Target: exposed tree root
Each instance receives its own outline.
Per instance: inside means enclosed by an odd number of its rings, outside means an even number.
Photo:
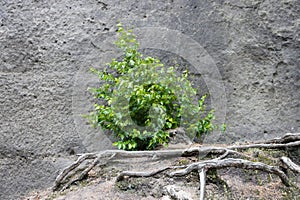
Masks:
[[[284,185],[289,186],[290,186],[289,180],[288,179],[284,172],[282,171],[277,167],[272,166],[259,162],[253,162],[242,159],[238,159],[229,158],[222,160],[210,160],[193,163],[186,167],[185,169],[173,172],[172,172],[168,175],[173,176],[183,176],[195,170],[199,170],[204,169],[208,170],[211,169],[218,169],[231,167],[247,169],[259,170],[277,175],[278,176],[279,176]]]
[[[200,186],[200,200],[204,200],[205,196],[205,192],[206,178],[206,169],[202,168],[200,169],[198,169],[199,174]]]
[[[65,185],[62,189],[62,191],[68,188],[73,184],[78,181],[80,181],[84,179],[92,169],[93,168],[97,165],[101,165],[100,166],[104,165],[111,159],[116,155],[114,153],[109,159],[102,161],[103,162],[99,164],[101,156],[100,157],[96,157],[92,163],[79,174],[80,175],[72,179],[68,182]]]
[[[146,172],[139,172],[129,171],[125,171],[120,174],[119,175],[116,180],[117,182],[120,181],[124,180],[126,176],[129,177],[150,177],[163,172],[167,170],[172,169],[182,168],[185,166],[167,166],[169,167],[164,167],[160,169],[154,171]]]
[[[291,170],[296,173],[300,173],[300,166],[299,166],[293,162],[287,157],[281,157],[280,159],[282,163],[286,166]]]
[[[168,158],[180,157],[185,149],[180,150],[171,150],[149,151],[135,151],[111,150],[107,150],[102,152],[82,154],[74,163],[64,169],[57,177],[52,188],[52,191],[56,191],[58,190],[63,191],[76,182],[83,180],[90,170],[97,165],[99,164],[101,159],[101,163],[100,165],[104,165],[111,160],[119,160],[117,159],[125,160],[131,158],[146,158],[150,160],[148,161],[153,161]],[[72,180],[66,180],[69,178],[75,176],[75,174],[82,170],[84,169],[79,176],[71,179]],[[89,160],[93,160],[92,162],[88,162]],[[63,185],[62,189],[59,187]]]
[[[298,133],[288,133],[283,136],[284,137],[275,138],[264,143],[269,143],[267,144],[274,143],[281,143],[281,144],[293,142],[300,141],[300,134]]]
[[[260,162],[255,162],[256,159],[250,155],[245,154],[244,151],[252,148],[275,149],[280,149],[290,147],[300,147],[300,133],[292,134],[289,133],[280,138],[275,138],[275,139],[260,143],[240,145],[222,146],[204,146],[192,147],[184,149],[149,151],[135,151],[109,150],[97,153],[90,153],[81,155],[73,164],[63,170],[58,176],[52,189],[54,191],[66,189],[75,183],[82,180],[88,176],[89,171],[93,169],[96,166],[101,166],[114,161],[125,161],[130,158],[137,158],[144,159],[143,162],[160,160],[172,158],[198,156],[198,158],[206,158],[206,160],[201,160],[187,165],[181,166],[172,165],[163,167],[159,169],[148,172],[143,171],[139,172],[133,171],[124,171],[119,174],[116,180],[120,181],[130,177],[150,177],[158,174],[163,173],[171,177],[187,175],[193,171],[198,171],[200,179],[200,199],[204,199],[206,179],[206,174],[209,170],[213,170],[231,167],[254,170],[258,170],[277,175],[285,186],[289,187],[293,184],[279,166],[273,166]],[[281,157],[280,160],[282,164],[288,169],[296,173],[300,173],[300,167],[289,159],[288,157]],[[215,158],[208,158],[212,155],[216,155]],[[78,177],[74,175],[79,174]]]
[[[52,188],[53,191],[56,191],[60,185],[64,182],[66,178],[70,176],[70,173],[74,170],[84,161],[88,159],[95,159],[96,157],[96,155],[92,153],[87,153],[89,154],[85,154],[79,157],[76,162],[75,162],[71,165],[66,168],[58,175],[56,179],[53,187]],[[75,172],[72,173],[76,173],[76,170]]]

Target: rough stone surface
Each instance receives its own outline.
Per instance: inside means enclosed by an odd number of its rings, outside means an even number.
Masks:
[[[74,1],[68,0],[59,1],[55,0],[44,1],[32,0],[1,0],[0,5],[0,140],[0,199],[16,199],[32,190],[49,186],[60,169],[67,164],[68,160],[61,159],[57,161],[56,157],[70,155],[82,152],[111,148],[110,140],[101,131],[90,128],[81,116],[92,109],[93,100],[86,87],[97,85],[97,79],[88,73],[88,67],[101,67],[114,56],[115,47],[112,43],[116,34],[116,24],[119,19],[124,25],[138,28],[161,27],[167,30],[175,30],[197,42],[214,61],[221,76],[221,80],[211,76],[209,80],[217,80],[224,85],[226,92],[226,121],[229,131],[218,138],[218,142],[228,142],[263,139],[276,136],[286,132],[300,132],[300,112],[299,108],[300,90],[300,49],[299,27],[300,21],[300,2],[296,0],[252,0],[188,1],[178,0],[158,1],[83,0]],[[173,52],[151,49],[145,51],[159,56],[165,63],[183,63],[187,66],[197,68],[187,59],[181,58]],[[205,73],[197,80],[204,84]],[[213,92],[205,86],[200,86],[204,91]],[[189,52],[191,57],[199,52]]]

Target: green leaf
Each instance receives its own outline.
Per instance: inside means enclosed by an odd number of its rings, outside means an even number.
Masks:
[[[173,67],[165,67],[157,58],[149,57],[144,57],[138,50],[139,45],[133,32],[123,27],[122,24],[117,24],[119,37],[115,43],[123,52],[123,56],[119,59],[115,58],[109,63],[105,69],[100,71],[91,67],[90,71],[98,76],[101,81],[101,86],[89,89],[94,95],[98,102],[94,107],[94,111],[86,117],[92,125],[98,125],[113,132],[118,140],[112,144],[120,149],[131,150],[137,150],[154,149],[158,144],[167,145],[169,135],[164,130],[178,127],[179,124],[188,126],[186,130],[196,130],[196,136],[212,131],[215,127],[212,122],[214,118],[213,111],[206,110],[205,101],[206,95],[202,96],[197,105],[192,102],[197,92],[188,80],[188,70],[184,71],[182,76],[177,76],[176,72]],[[157,130],[156,123],[164,128],[161,131],[151,132],[134,130],[126,129],[129,127],[135,127],[135,125],[152,127]],[[115,105],[114,102],[118,102],[120,96],[128,101],[128,105],[123,106],[117,110],[113,110],[111,106]],[[196,118],[196,120],[192,120],[187,124],[181,124],[181,118],[185,118],[189,119]],[[183,94],[179,96],[174,95],[179,91]],[[140,77],[147,81],[141,83]],[[226,125],[221,128],[226,130]],[[153,109],[150,113],[151,106]]]

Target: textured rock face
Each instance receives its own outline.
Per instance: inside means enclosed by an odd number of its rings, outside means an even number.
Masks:
[[[144,52],[160,57],[163,62],[170,64],[180,63],[194,69],[200,68],[192,62],[193,56],[202,53],[203,57],[214,62],[218,76],[206,69],[195,83],[205,83],[199,87],[216,97],[209,100],[212,105],[221,105],[224,112],[217,114],[226,119],[228,126],[227,133],[211,139],[215,142],[254,140],[270,137],[286,132],[299,132],[300,66],[300,40],[299,36],[300,12],[300,2],[296,0],[277,0],[191,1],[170,0],[166,1],[116,1],[83,0],[15,1],[1,0],[0,5],[0,128],[0,199],[15,199],[26,192],[43,187],[48,187],[60,169],[67,164],[68,160],[58,157],[77,153],[111,148],[110,140],[99,130],[91,129],[80,115],[92,110],[93,102],[92,97],[87,91],[87,87],[97,85],[97,79],[87,71],[89,67],[101,67],[115,55],[116,49],[112,43],[116,34],[116,21],[121,20],[124,25],[136,27],[140,38],[156,38],[160,41],[168,41],[167,35],[160,35],[157,28],[162,28],[168,33],[176,32],[183,42],[174,49],[170,47],[160,47],[160,49],[143,49]],[[194,41],[190,46],[197,45],[204,48],[194,52],[183,52],[190,47],[183,40]],[[226,96],[218,96],[213,88],[225,88]],[[154,40],[144,44],[155,44]],[[146,28],[147,32],[138,30]]]

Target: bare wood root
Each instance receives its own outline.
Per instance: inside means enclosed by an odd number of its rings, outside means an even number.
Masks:
[[[288,143],[298,141],[300,140],[300,133],[288,133],[283,136],[284,137],[275,138],[264,143],[269,143],[267,144],[274,143],[278,143],[276,144],[281,143],[281,144]]]
[[[86,160],[89,159],[95,159],[96,157],[96,155],[91,153],[89,153],[81,156],[71,165],[67,167],[58,175],[56,179],[53,188],[52,186],[52,191],[56,191],[63,181],[68,177],[69,173],[77,167]]]
[[[87,175],[91,169],[97,165],[99,161],[99,158],[95,158],[92,164],[87,167],[84,171],[82,171],[78,177],[76,177],[65,184],[63,188],[60,190],[63,191],[68,188],[73,184],[78,181],[83,180],[84,177],[87,176]]]
[[[203,161],[191,164],[187,167],[185,169],[173,172],[169,174],[171,177],[176,176],[183,176],[195,170],[199,170],[203,168],[208,170],[211,169],[218,169],[231,167],[238,168],[247,169],[260,170],[265,172],[274,174],[280,177],[280,178],[284,185],[289,186],[290,186],[290,184],[287,176],[277,167],[272,166],[259,162],[253,162],[246,160],[242,159],[238,159],[229,158],[222,160],[213,160]]]
[[[206,177],[206,169],[203,168],[197,171],[199,171],[200,188],[200,200],[204,200],[205,198],[205,193]]]
[[[300,173],[300,166],[299,166],[293,162],[287,157],[281,157],[280,159],[282,163],[286,166],[292,171],[298,173]]]
[[[87,153],[88,156],[88,154],[96,155],[98,157],[109,157],[113,155],[114,155],[114,159],[120,159],[125,160],[128,158],[146,158],[151,160],[152,161],[158,159],[158,160],[168,158],[180,157],[185,149],[175,149],[173,150],[167,150],[147,151],[134,151],[114,150],[107,150],[96,153]],[[86,154],[82,154],[82,155],[86,155]]]
[[[233,149],[241,149],[258,148],[267,148],[271,149],[280,148],[293,147],[298,146],[300,145],[300,141],[293,141],[295,142],[284,143],[286,144],[276,143],[273,144],[269,143],[256,144],[242,145],[237,145],[229,146],[226,148]]]
[[[215,152],[216,153],[224,152],[226,150],[236,150],[240,149],[240,150],[244,149],[255,148],[271,148],[269,149],[278,148],[291,147],[300,146],[300,133],[295,133],[293,134],[289,133],[280,138],[276,138],[265,142],[256,143],[252,144],[237,145],[233,145],[224,147],[212,146],[204,146],[188,148],[188,149],[184,151],[183,155],[188,155],[193,153],[197,153],[201,154],[210,152],[211,153]],[[233,152],[236,153],[240,153],[238,152]]]
[[[182,157],[183,156],[190,156],[194,154],[201,155],[205,155],[205,156],[210,153],[218,154],[222,154],[221,153],[223,154],[216,159],[222,159],[226,157],[230,154],[249,159],[252,159],[252,157],[242,153],[225,147],[207,146],[201,146],[199,147],[195,147],[189,148],[183,151]]]
[[[117,179],[116,180],[117,182],[120,181],[124,180],[126,176],[127,177],[150,177],[165,171],[170,169],[181,168],[183,167],[180,166],[167,166],[169,167],[164,167],[160,169],[154,171],[146,172],[139,172],[129,171],[125,171],[118,175]]]
[[[64,169],[57,177],[52,188],[51,187],[52,191],[57,191],[61,185],[65,184],[64,185],[61,190],[62,191],[66,189],[76,182],[84,179],[90,170],[98,164],[100,160],[106,163],[110,160],[116,160],[120,159],[124,160],[130,158],[141,158],[148,159],[148,161],[152,161],[170,158],[179,157],[181,156],[184,149],[178,149],[176,150],[171,150],[149,151],[134,151],[112,150],[107,150],[102,152],[96,153],[91,153],[81,154],[75,162],[69,166]],[[79,171],[78,167],[86,161],[90,160],[92,159],[95,161],[90,164],[85,164],[87,165],[82,167],[85,168],[78,177],[76,177],[71,180],[66,182],[66,179],[75,175]],[[100,164],[103,165],[105,164]]]
[[[93,168],[98,164],[99,164],[100,160],[105,154],[101,153],[94,160],[90,165],[86,165],[89,167],[87,167],[77,176],[66,183],[61,190],[62,191],[66,190],[68,188],[73,184],[84,179]],[[115,156],[115,154],[112,154],[110,158],[106,159],[103,159],[102,163],[100,163],[100,167],[108,163],[107,162]]]
[[[150,151],[134,151],[112,150],[108,150],[96,153],[89,153],[80,155],[74,163],[66,168],[58,175],[52,188],[53,192],[57,190],[62,186],[62,190],[64,190],[76,182],[83,180],[94,167],[98,165],[104,165],[109,162],[116,161],[125,161],[131,158],[138,158],[143,159],[143,162],[153,161],[181,157],[181,156],[188,157],[186,156],[204,155],[205,158],[210,154],[215,154],[219,155],[217,158],[193,163],[189,165],[181,166],[171,166],[163,167],[157,170],[149,172],[142,172],[124,171],[117,177],[117,181],[121,181],[128,177],[149,177],[171,170],[179,170],[168,173],[169,176],[182,176],[187,174],[194,170],[198,170],[200,178],[200,182],[201,188],[205,188],[206,171],[212,169],[218,169],[232,167],[247,169],[259,170],[277,175],[285,186],[291,186],[288,177],[277,167],[276,167],[257,162],[248,161],[254,158],[238,151],[253,148],[283,148],[300,146],[300,133],[287,134],[280,138],[276,138],[262,143],[258,143],[241,145],[221,146],[223,147],[213,146],[203,146],[184,149]],[[289,169],[300,174],[300,167],[294,163],[288,158],[282,156],[281,160]],[[232,155],[240,158],[226,158]],[[74,175],[84,168],[78,176]],[[204,198],[204,192],[200,197]],[[78,169],[80,165],[82,169]]]
[[[192,172],[192,171],[206,169],[204,170],[226,168],[230,167],[246,169],[260,170],[265,172],[274,174],[280,177],[280,178],[284,185],[289,186],[290,186],[290,184],[287,176],[277,167],[272,166],[259,162],[253,162],[246,160],[242,159],[238,159],[228,158],[229,159],[220,160],[216,159],[198,162],[185,166],[180,166],[177,168],[184,168],[184,169],[169,173],[168,175],[171,177],[178,176],[183,176],[188,174]],[[117,178],[117,182],[123,180],[125,176],[132,177],[149,177],[170,169],[174,169],[177,167],[175,166],[169,166],[161,169],[149,172],[143,172],[125,171],[120,174]]]

